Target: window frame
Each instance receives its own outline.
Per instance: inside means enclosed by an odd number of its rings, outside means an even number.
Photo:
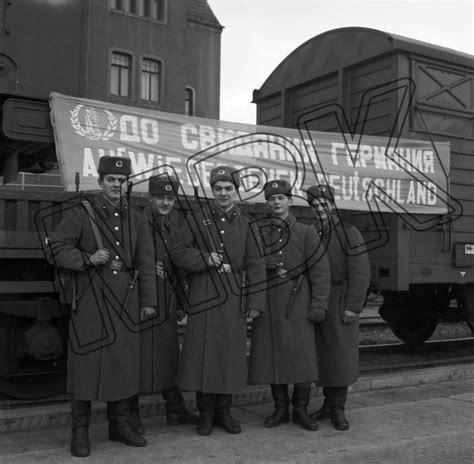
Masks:
[[[164,60],[155,56],[145,55],[140,56],[140,65],[138,70],[139,74],[139,99],[142,103],[151,105],[156,106],[162,106],[164,102],[164,79],[165,69]],[[151,61],[159,64],[158,83],[158,100],[145,99],[142,97],[143,85],[142,77],[144,72],[143,65],[145,61]]]
[[[168,0],[109,0],[109,11],[116,14],[126,15],[141,19],[160,23],[167,24],[168,12]],[[151,13],[155,8],[156,14],[154,15],[144,15],[148,4]],[[135,11],[131,12],[133,6]],[[154,3],[156,7],[153,6]]]
[[[134,57],[132,53],[128,51],[120,50],[111,50],[109,57],[109,68],[108,91],[109,95],[115,98],[124,99],[133,99],[134,93],[133,88],[134,90]],[[124,95],[113,93],[112,85],[113,71],[114,67],[125,69],[128,69],[129,72],[128,77],[128,95]],[[119,55],[126,56],[129,60],[129,67],[121,66],[117,64],[113,63],[114,55]],[[119,90],[121,87],[119,78],[119,80]]]
[[[194,88],[191,86],[185,86],[185,97],[184,114],[190,116],[195,116],[196,109],[195,102],[195,97],[196,93]],[[191,103],[192,109],[191,113],[186,112],[187,108],[186,107],[186,102],[188,101],[187,96],[187,92],[190,91],[191,95]]]

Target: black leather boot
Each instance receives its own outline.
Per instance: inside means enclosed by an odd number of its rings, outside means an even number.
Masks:
[[[308,415],[307,408],[309,404],[311,387],[302,386],[295,383],[291,402],[293,406],[293,411],[292,418],[294,423],[298,424],[307,430],[314,431],[318,429],[317,421]]]
[[[330,412],[331,418],[333,425],[336,430],[345,431],[349,429],[349,424],[345,416],[344,408],[343,408],[336,406],[337,407],[332,407]]]
[[[318,421],[321,421],[325,419],[330,418],[330,407],[329,403],[325,400],[321,408],[315,412],[309,415],[313,418]]]
[[[140,435],[145,434],[145,429],[143,423],[141,422],[139,410],[139,400],[138,393],[130,398],[130,413],[129,422],[131,427],[134,432]]]
[[[91,415],[91,402],[89,401],[77,400],[71,399],[71,411],[72,435],[70,449],[72,455],[78,457],[86,457],[90,455],[90,443],[88,435],[89,424]]]
[[[232,405],[232,394],[215,394],[214,422],[215,426],[222,428],[228,433],[235,434],[241,433],[241,428],[238,422],[234,419],[232,417],[230,413],[230,409]]]
[[[290,399],[288,393],[288,384],[271,384],[271,389],[274,402],[275,411],[268,417],[266,419],[265,417],[264,426],[269,428],[276,427],[283,423],[288,423],[290,417],[289,413],[289,409]]]
[[[147,442],[144,438],[135,432],[134,432],[129,423],[130,407],[129,408],[130,400],[128,399],[107,402],[107,415],[109,423],[109,440],[123,443],[129,446],[140,447],[146,446]]]
[[[196,429],[199,434],[205,436],[212,434],[214,424],[213,421],[214,397],[214,394],[210,393],[205,393],[198,391],[196,393],[196,400],[198,409],[200,414],[199,423]]]
[[[193,414],[186,409],[184,399],[179,389],[175,386],[161,392],[166,404],[166,411],[167,423],[170,425],[191,424],[195,425],[199,424],[199,418],[197,415]]]

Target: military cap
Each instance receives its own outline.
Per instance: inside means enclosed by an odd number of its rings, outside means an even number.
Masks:
[[[240,185],[240,179],[238,173],[235,169],[225,165],[221,165],[216,167],[211,170],[210,175],[210,186],[212,187],[218,181],[228,181],[233,183],[237,189]]]
[[[272,180],[266,183],[263,188],[266,201],[271,196],[277,194],[283,194],[289,197],[292,197],[291,186],[286,180],[281,180]]]
[[[166,173],[160,173],[160,174],[150,177],[149,182],[148,194],[152,195],[178,195],[179,183],[178,179],[174,176]]]
[[[112,156],[102,156],[99,161],[98,172],[100,174],[122,174],[128,176],[131,174],[131,162],[129,158],[120,157]]]
[[[312,204],[313,200],[319,198],[324,198],[334,202],[334,194],[335,196],[334,190],[331,186],[327,185],[316,185],[310,187],[307,191],[307,200],[310,206]]]

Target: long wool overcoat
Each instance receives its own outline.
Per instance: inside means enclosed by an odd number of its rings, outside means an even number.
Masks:
[[[262,243],[267,257],[272,256],[273,260],[267,259],[267,275],[266,310],[262,315],[253,321],[249,375],[249,381],[257,383],[283,384],[313,381],[317,379],[317,366],[314,323],[308,319],[308,314],[315,309],[327,310],[329,301],[330,287],[330,273],[328,260],[314,227],[297,222],[294,216],[290,214],[285,220],[275,218],[269,219],[266,225],[260,228],[262,235]],[[293,304],[288,306],[294,292]],[[279,274],[282,270],[286,271],[281,278]],[[288,319],[284,314],[289,309]],[[299,281],[299,288],[294,290]]]
[[[331,270],[331,290],[329,308],[326,319],[320,324],[315,324],[316,343],[319,373],[318,384],[324,386],[348,386],[355,382],[359,375],[359,318],[349,324],[342,324],[342,315],[345,309],[359,313],[362,312],[367,290],[370,282],[370,266],[363,238],[356,227],[346,223],[338,222],[318,230],[320,237],[326,248]]]
[[[166,271],[163,278],[156,276],[156,280],[159,314],[150,320],[144,322],[140,334],[140,391],[159,392],[176,385],[179,356],[179,343],[177,323],[177,316],[178,300],[183,293],[184,273],[179,273],[171,261],[170,257],[171,249],[176,239],[178,231],[177,227],[170,223],[168,217],[156,215],[149,206],[144,211],[152,238],[155,263],[162,262]]]
[[[124,202],[116,208],[102,195],[98,195],[92,203],[93,215],[105,248],[111,252],[107,265],[92,266],[88,259],[99,247],[91,225],[90,216],[81,202],[70,209],[49,239],[51,260],[58,268],[73,271],[73,278],[76,282],[76,305],[70,316],[67,385],[67,389],[75,399],[86,400],[113,401],[130,397],[139,391],[139,332],[140,328],[139,313],[141,307],[156,306],[156,294],[153,256],[149,249],[153,246],[144,215],[130,208]],[[116,270],[118,262],[123,264],[121,270]],[[135,270],[138,276],[134,285]]]
[[[258,247],[255,233],[249,224],[249,219],[241,215],[239,207],[235,205],[230,211],[223,213],[215,205],[189,216],[183,226],[172,254],[173,262],[190,274],[188,319],[179,372],[179,386],[184,389],[214,393],[232,394],[241,390],[246,386],[247,378],[246,351],[246,325],[245,310],[250,309],[264,310],[264,298],[265,264]],[[208,266],[208,255],[215,250],[223,253],[225,264],[230,265],[231,272],[221,272]],[[242,287],[243,271],[245,271],[246,291]]]

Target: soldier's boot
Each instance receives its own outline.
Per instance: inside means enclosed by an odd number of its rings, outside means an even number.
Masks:
[[[134,432],[129,423],[130,407],[130,400],[128,399],[107,402],[107,415],[109,423],[109,440],[123,443],[128,446],[141,447],[146,446],[147,442],[144,438],[135,432]]]
[[[166,404],[166,411],[167,423],[170,425],[188,424],[195,425],[199,424],[199,418],[197,415],[190,412],[186,409],[184,399],[182,394],[178,388],[175,386],[161,392]]]
[[[241,433],[241,428],[238,422],[232,417],[230,413],[230,409],[232,405],[232,394],[215,394],[214,424],[218,427],[223,428],[227,433],[236,434]]]
[[[200,391],[196,391],[196,399],[197,407],[199,411],[200,415],[199,422],[196,429],[200,435],[206,436],[211,434],[214,426],[213,421],[214,397],[214,393],[204,393]]]
[[[345,431],[349,429],[349,424],[345,416],[344,408],[339,406],[334,406],[336,407],[331,407],[330,416],[331,414],[331,420],[333,424],[333,425],[336,430]]]
[[[274,410],[272,414],[266,418],[265,417],[264,426],[269,428],[276,427],[283,423],[288,423],[290,418],[289,409],[290,399],[288,393],[288,384],[271,384],[271,389],[274,402]]]
[[[90,443],[88,435],[89,424],[91,415],[91,402],[89,401],[77,400],[71,399],[71,411],[72,435],[70,449],[72,455],[78,457],[86,457],[90,455]]]
[[[325,399],[321,408],[313,413],[309,415],[314,419],[318,421],[321,421],[325,419],[330,418],[330,403]]]
[[[294,423],[298,424],[306,430],[315,431],[318,429],[318,425],[316,419],[314,419],[308,414],[307,409],[310,399],[310,394],[311,386],[306,386],[306,384],[295,384],[291,401],[292,406],[293,404],[293,410],[292,419]]]
[[[139,407],[139,400],[138,393],[129,399],[130,403],[129,408],[130,406],[130,411],[129,422],[131,427],[134,432],[140,435],[145,434],[145,427],[141,421]]]

